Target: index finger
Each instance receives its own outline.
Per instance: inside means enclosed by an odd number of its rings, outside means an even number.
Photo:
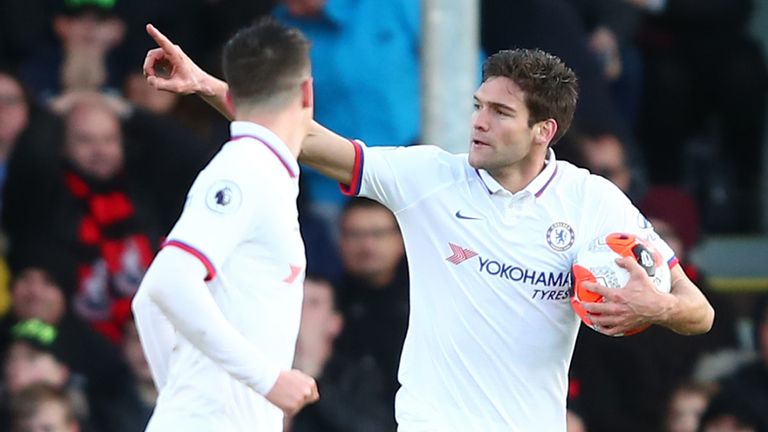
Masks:
[[[146,24],[146,31],[161,48],[168,53],[175,53],[176,48],[175,44],[162,33],[155,27],[151,24]]]

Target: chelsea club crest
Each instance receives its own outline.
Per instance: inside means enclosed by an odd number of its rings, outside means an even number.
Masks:
[[[573,245],[575,238],[574,232],[570,225],[563,222],[556,222],[549,227],[546,234],[546,239],[549,246],[554,250],[560,252],[568,250]]]

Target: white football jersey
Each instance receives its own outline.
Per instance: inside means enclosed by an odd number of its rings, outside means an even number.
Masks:
[[[599,234],[616,231],[633,232],[651,238],[671,265],[675,263],[671,249],[654,234],[650,225],[620,190],[608,181],[563,161],[556,161],[551,150],[545,169],[523,190],[513,194],[501,187],[487,172],[470,167],[466,154],[454,155],[432,146],[389,148],[367,148],[356,141],[356,171],[352,183],[341,189],[380,201],[394,212],[403,234],[410,269],[410,321],[399,370],[400,389],[396,401],[396,414],[401,432],[450,431],[476,431],[565,432],[566,401],[569,366],[580,321],[570,307],[571,265],[578,249]]]
[[[179,247],[198,257],[208,269],[208,287],[229,322],[282,370],[291,369],[301,313],[305,259],[304,248],[299,229],[296,204],[299,168],[287,147],[276,135],[264,127],[248,122],[233,122],[231,126],[232,137],[198,176],[191,188],[182,215],[168,236],[164,247]],[[154,430],[215,431],[282,431],[282,412],[257,392],[236,380],[177,332],[175,346],[171,355],[167,383],[162,389],[151,425]]]

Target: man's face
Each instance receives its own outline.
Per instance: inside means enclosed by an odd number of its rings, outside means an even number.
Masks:
[[[54,401],[45,401],[37,407],[37,409],[32,416],[20,424],[20,430],[24,432],[75,432],[79,430],[77,423],[67,419],[67,410],[62,404]]]
[[[369,279],[373,279],[393,273],[396,269],[404,254],[404,249],[401,236],[394,217],[388,209],[381,207],[358,207],[350,210],[342,217],[340,249],[343,263],[345,268],[350,274]]]
[[[588,141],[583,143],[582,147],[586,165],[590,171],[596,174],[601,175],[608,179],[623,191],[628,193],[631,180],[629,168],[625,165],[625,157],[623,144],[616,136],[608,134]]]
[[[327,0],[283,0],[283,1],[287,8],[289,13],[294,16],[316,16],[320,14],[325,6]]]
[[[300,344],[304,349],[332,342],[340,331],[341,319],[335,308],[333,292],[333,288],[328,282],[309,279],[304,281],[304,295],[299,336]]]
[[[15,142],[20,133],[25,129],[28,123],[28,107],[20,84],[10,76],[0,73],[0,145]]]
[[[669,432],[694,432],[698,429],[699,421],[707,406],[707,398],[702,394],[686,391],[676,393],[671,400],[667,424]]]
[[[49,277],[44,270],[33,268],[29,268],[20,273],[13,282],[12,288],[13,310],[19,320],[24,320],[36,318],[52,325],[57,324],[63,316],[66,308],[66,303],[61,287]]]
[[[4,374],[9,391],[13,394],[34,383],[47,383],[59,387],[64,387],[68,378],[68,372],[66,367],[57,361],[52,354],[37,349],[22,341],[16,341],[11,344],[6,360]]]
[[[472,138],[469,154],[469,164],[475,168],[484,169],[493,174],[519,163],[529,157],[533,144],[533,129],[528,125],[529,113],[525,103],[525,94],[511,79],[504,77],[492,77],[485,81],[475,93],[475,110],[472,116]]]
[[[99,180],[108,180],[114,177],[122,167],[124,158],[120,125],[114,113],[108,109],[94,105],[78,106],[67,118],[67,125],[65,150],[67,158],[82,172]]]

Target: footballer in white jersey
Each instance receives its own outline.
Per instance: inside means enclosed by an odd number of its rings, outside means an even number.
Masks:
[[[556,160],[551,149],[545,168],[521,192],[509,193],[485,171],[470,167],[466,154],[453,155],[431,145],[402,148],[366,147],[356,142],[360,165],[348,191],[380,201],[393,211],[403,232],[411,277],[411,315],[399,371],[401,385],[396,404],[397,418],[401,430],[467,431],[564,431],[568,369],[580,321],[570,307],[571,264],[579,247],[601,233],[617,231],[634,232],[653,241],[673,267],[676,263],[673,253],[621,191],[602,177],[595,176],[566,162]]]
[[[231,139],[198,176],[191,188],[182,215],[168,236],[164,246],[182,249],[199,258],[209,270],[207,285],[217,304],[234,328],[263,352],[265,382],[272,384],[278,371],[291,368],[300,318],[305,263],[303,243],[299,231],[296,199],[298,192],[298,166],[283,143],[267,129],[249,122],[233,122]],[[148,431],[183,430],[255,430],[278,431],[282,423],[282,412],[254,390],[233,377],[216,362],[203,353],[180,333],[176,333],[173,351],[169,359],[167,380],[161,391]]]
[[[308,40],[299,32],[265,17],[238,31],[225,45],[222,56],[223,73],[232,84],[227,91],[228,109],[232,111],[231,138],[199,174],[189,192],[183,212],[150,267],[132,304],[137,328],[159,396],[146,431],[226,432],[283,431],[283,414],[291,415],[319,398],[315,379],[292,367],[302,307],[305,254],[298,223],[297,205],[299,167],[296,159],[312,121],[313,99]],[[160,47],[148,52],[144,68],[150,82],[160,79],[155,66],[184,59],[186,55],[150,24],[147,30]],[[182,76],[190,70],[173,68],[170,78]]]

